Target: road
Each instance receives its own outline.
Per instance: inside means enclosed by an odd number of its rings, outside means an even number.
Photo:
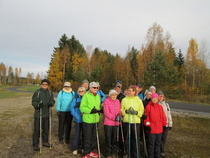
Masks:
[[[210,115],[210,105],[193,104],[189,103],[173,102],[172,102],[168,102],[170,106],[172,112],[173,111],[181,111],[186,112],[197,113],[201,113]],[[30,93],[35,93],[33,92],[18,90],[20,87],[12,87],[10,88],[9,88],[6,90],[19,92]],[[54,94],[55,98],[57,97],[57,94]],[[21,87],[23,87],[22,85]]]

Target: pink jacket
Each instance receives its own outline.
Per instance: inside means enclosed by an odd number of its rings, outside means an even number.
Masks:
[[[120,111],[121,106],[119,101],[118,99],[114,100],[113,100],[109,97],[107,98],[106,98],[103,104],[104,104],[104,125],[113,126],[119,125],[119,122],[117,121],[115,121],[116,116],[119,114],[121,115],[121,109]]]

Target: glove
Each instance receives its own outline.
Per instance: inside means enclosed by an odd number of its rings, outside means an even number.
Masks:
[[[139,114],[138,113],[138,111],[136,111],[132,108],[131,107],[128,109],[124,111],[128,114],[135,115]]]
[[[38,109],[43,108],[43,103],[44,102],[40,101],[37,106],[37,108],[40,108]]]
[[[167,131],[166,130],[166,126],[163,126],[163,132]]]
[[[59,116],[60,118],[60,113],[61,115],[60,111],[57,111],[58,118]]]
[[[124,111],[128,114],[131,114],[131,112],[132,114],[131,109],[128,109]]]
[[[90,113],[92,114],[100,112],[96,109],[95,110],[95,106],[91,111]]]
[[[149,134],[151,131],[151,127],[150,126],[146,126],[145,129]]]
[[[54,103],[55,102],[50,101],[48,104],[48,107],[53,107]]]
[[[173,127],[168,127],[169,130],[173,129],[171,128]]]
[[[146,119],[147,117],[147,115],[142,115],[142,119]]]
[[[115,120],[119,122],[123,121],[122,120],[122,116],[118,115],[119,116],[116,116]]]

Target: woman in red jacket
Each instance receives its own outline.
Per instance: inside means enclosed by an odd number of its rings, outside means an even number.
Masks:
[[[148,103],[145,110],[145,114],[147,117],[144,121],[144,125],[146,126],[146,130],[148,133],[148,157],[151,158],[159,158],[160,156],[160,149],[162,133],[166,128],[167,123],[166,122],[166,117],[162,107],[159,103],[158,105],[158,95],[157,93],[153,93],[151,97],[151,102]]]

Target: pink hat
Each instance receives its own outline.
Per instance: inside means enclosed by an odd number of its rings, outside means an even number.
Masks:
[[[158,94],[156,93],[152,93],[151,98],[151,99],[154,98],[158,98]]]

